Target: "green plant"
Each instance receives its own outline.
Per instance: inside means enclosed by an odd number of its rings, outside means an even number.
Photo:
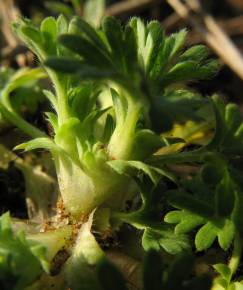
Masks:
[[[162,275],[162,266],[157,267],[155,273],[150,273],[147,264],[143,289],[150,289],[152,281],[158,280],[153,289],[209,289],[210,284],[206,278],[190,281],[180,273],[182,267],[188,275],[192,266],[191,253],[195,243],[196,251],[205,251],[211,247],[216,238],[224,251],[228,250],[235,240],[232,262],[229,266],[231,273],[227,283],[219,279],[215,281],[229,290],[232,276],[238,266],[241,254],[243,230],[241,169],[238,163],[243,148],[242,119],[238,106],[231,104],[225,105],[219,97],[205,98],[185,86],[190,81],[208,79],[216,73],[219,67],[218,62],[208,58],[208,49],[201,45],[184,50],[186,31],[181,31],[166,37],[157,21],[146,24],[139,18],[132,18],[124,28],[116,19],[109,17],[104,19],[101,29],[95,29],[80,18],[75,17],[69,22],[61,15],[56,20],[51,17],[44,19],[39,29],[26,19],[19,20],[13,27],[17,34],[37,56],[55,90],[44,91],[54,110],[45,114],[53,129],[51,137],[22,118],[15,110],[8,96],[4,96],[0,105],[2,115],[34,139],[15,147],[27,151],[40,148],[49,149],[54,160],[60,193],[59,201],[55,204],[56,214],[48,218],[48,227],[39,232],[29,226],[25,227],[26,240],[37,243],[47,251],[38,261],[42,271],[40,279],[34,282],[36,271],[26,282],[25,289],[54,289],[115,289],[127,289],[124,283],[114,286],[112,278],[107,280],[107,271],[122,281],[122,276],[107,261],[110,252],[105,247],[116,247],[109,243],[109,236],[114,237],[130,225],[135,228],[129,240],[150,253],[148,257],[159,264],[159,257],[153,250],[172,255],[183,254],[181,258],[168,268],[169,274]],[[198,132],[213,132],[213,137],[191,147],[187,138]],[[195,165],[197,170],[184,177],[176,172],[175,166],[184,163]],[[184,128],[185,140],[175,134],[175,126],[189,121],[194,124]],[[143,251],[141,248],[138,255],[140,260]],[[13,289],[20,289],[16,281]],[[217,271],[224,267],[215,265]],[[125,273],[125,278],[129,280],[129,273]],[[137,232],[142,236],[136,239]],[[4,259],[3,265],[8,268]]]
[[[74,14],[78,14],[78,15],[82,14],[82,18],[89,23],[95,26],[99,26],[102,18],[104,16],[106,3],[108,1],[102,0],[70,0],[71,7],[67,3],[60,1],[45,1],[45,6],[49,11],[53,13],[53,15],[58,15],[62,14],[71,19]]]
[[[41,86],[37,82],[42,79],[46,78],[46,74],[44,72],[41,68],[36,68],[32,69],[28,68],[19,69],[19,70],[15,72],[10,68],[2,67],[0,71],[1,82],[0,84],[1,96],[1,100],[12,112],[11,106],[13,106],[17,114],[24,115],[30,115],[36,113],[39,104],[43,102],[44,97],[41,91]],[[6,122],[7,120],[1,117],[0,120],[0,129],[3,129],[10,125]],[[30,94],[32,97],[28,98]]]

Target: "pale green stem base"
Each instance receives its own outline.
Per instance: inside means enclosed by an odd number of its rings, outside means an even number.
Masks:
[[[229,262],[228,267],[230,268],[232,275],[235,273],[240,263],[240,261],[242,253],[242,248],[243,246],[241,237],[237,234],[234,241],[234,246],[232,256]]]
[[[117,126],[112,136],[108,146],[108,151],[111,158],[112,159],[114,159],[129,160],[132,152],[133,147],[134,137],[133,139],[135,133],[137,122],[140,116],[141,110],[141,104],[131,103],[129,106],[126,117],[124,123]]]

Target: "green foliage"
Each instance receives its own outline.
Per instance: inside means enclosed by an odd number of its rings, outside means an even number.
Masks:
[[[1,81],[0,88],[1,98],[1,102],[10,110],[15,109],[16,113],[21,115],[24,112],[29,114],[33,114],[36,112],[39,105],[44,100],[41,90],[40,86],[38,85],[38,81],[46,77],[46,75],[42,69],[38,68],[34,69],[24,68],[19,70],[15,72],[9,69],[3,68],[0,73]],[[1,123],[8,121],[1,117]],[[31,98],[28,96],[31,95]]]
[[[176,224],[175,231],[177,233],[185,234],[201,226],[195,237],[195,243],[197,250],[205,250],[209,248],[217,237],[220,247],[225,250],[228,249],[235,235],[236,231],[241,232],[241,226],[238,221],[240,219],[238,209],[239,205],[238,198],[242,195],[240,186],[236,182],[232,172],[224,161],[218,157],[211,154],[206,156],[206,162],[201,171],[194,179],[182,185],[185,191],[172,191],[168,193],[169,197],[169,203],[178,210],[169,212],[165,217],[165,221],[169,223]]]
[[[214,137],[207,147],[210,149],[212,148],[224,154],[240,154],[242,151],[243,142],[242,135],[243,127],[242,122],[242,118],[240,110],[236,104],[229,104],[225,106],[223,102],[219,97],[215,96],[212,100],[214,110],[215,114],[216,124],[215,133]]]
[[[21,290],[25,287],[34,282],[43,271],[44,268],[48,272],[48,265],[46,261],[45,254],[45,248],[37,243],[29,243],[26,239],[24,233],[22,232],[15,234],[11,228],[11,224],[10,217],[8,213],[5,214],[0,217],[0,281],[1,289],[5,290],[6,289]]]
[[[76,0],[71,0],[72,7],[69,5],[65,3],[58,1],[45,1],[44,4],[47,9],[53,14],[57,16],[61,14],[68,18],[71,18],[75,13],[79,15],[82,10],[82,18],[90,24],[96,27],[100,25],[101,20],[105,13],[106,0],[88,0],[84,1]]]
[[[84,20],[93,25],[97,28],[100,24],[103,16],[104,16],[105,12],[106,1],[104,0],[88,0],[84,3],[83,12],[83,16]]]
[[[11,242],[3,234],[3,248],[16,241],[17,253],[22,242],[29,257],[29,265],[22,265],[22,251],[16,262],[19,267],[11,269],[7,255],[3,255],[3,277],[20,277],[16,289],[20,289],[34,282],[33,287],[51,284],[44,279],[59,279],[43,275],[43,266],[46,271],[46,260],[29,246],[30,240],[46,247],[48,263],[56,264],[63,250],[68,256],[67,260],[63,259],[57,276],[62,279],[60,290],[72,289],[77,290],[127,289],[125,277],[106,259],[106,243],[110,234],[112,238],[126,224],[133,226],[140,234],[139,242],[147,252],[143,272],[143,290],[209,289],[211,285],[208,277],[196,277],[193,267],[194,259],[191,254],[194,240],[196,251],[207,251],[218,240],[220,248],[227,252],[234,241],[233,257],[228,266],[215,266],[221,277],[218,286],[231,287],[231,279],[238,266],[242,248],[243,226],[242,212],[243,194],[242,171],[237,162],[242,150],[242,116],[236,105],[231,104],[225,105],[218,97],[204,98],[184,85],[188,82],[210,78],[218,71],[218,62],[208,58],[209,52],[202,44],[185,50],[186,29],[168,36],[164,35],[159,22],[153,21],[146,24],[139,18],[132,18],[124,28],[117,19],[110,17],[105,17],[100,28],[95,28],[79,17],[75,17],[68,21],[63,15],[56,18],[48,17],[37,27],[27,19],[18,20],[13,26],[17,34],[37,57],[45,73],[41,69],[23,70],[16,74],[4,88],[0,105],[0,110],[3,116],[33,138],[15,147],[26,151],[43,148],[50,152],[54,161],[60,193],[57,213],[48,220],[52,230],[42,233],[34,233],[26,240],[8,230]],[[23,119],[9,97],[17,87],[28,84],[33,80],[48,76],[54,88],[43,91],[51,106],[51,111],[46,113],[46,117],[53,129],[51,137]],[[196,124],[209,124],[207,133],[209,142],[202,146],[189,147],[185,136],[173,136],[174,127],[193,120]],[[195,171],[185,175],[177,173],[177,165],[186,163],[195,167]],[[178,256],[165,267],[156,251]],[[25,266],[31,266],[32,271],[26,279]],[[76,10],[80,1],[72,1]],[[35,281],[40,274],[40,281]],[[91,226],[97,222],[95,229]],[[209,131],[213,126],[214,132]]]
[[[214,281],[214,287],[216,288],[229,290],[236,289],[241,289],[242,287],[242,281],[237,281],[233,280],[235,272],[236,272],[237,268],[239,265],[242,252],[242,244],[241,246],[242,240],[237,234],[234,242],[234,246],[232,256],[228,264],[228,265],[220,263],[218,264],[213,265],[214,268],[219,275]]]
[[[59,41],[66,47],[78,55],[82,61],[76,62],[71,59],[49,58],[45,64],[60,71],[70,73],[69,66],[81,77],[87,79],[111,79],[130,93],[131,97],[136,98],[140,98],[145,104],[149,105],[152,122],[156,122],[156,118],[162,116],[169,123],[162,128],[170,128],[174,120],[170,113],[171,111],[170,107],[176,105],[182,109],[181,103],[185,101],[187,105],[190,97],[193,106],[184,106],[178,117],[182,118],[195,117],[195,110],[194,106],[199,107],[203,101],[199,98],[193,98],[193,94],[185,91],[165,91],[165,88],[174,83],[191,80],[208,78],[214,75],[218,69],[218,64],[213,60],[207,60],[208,54],[207,49],[202,46],[195,47],[184,52],[182,48],[184,44],[186,35],[186,31],[182,31],[167,37],[164,35],[158,22],[153,21],[146,25],[139,18],[133,18],[124,30],[117,19],[109,17],[104,19],[101,31],[96,31],[81,20],[77,18],[72,21],[70,25],[70,33],[60,37]]]
[[[182,31],[167,37],[164,36],[159,23],[154,20],[146,26],[139,18],[133,18],[124,30],[115,18],[108,17],[104,19],[102,26],[102,37],[89,26],[89,30],[84,30],[84,25],[82,20],[77,18],[72,21],[70,30],[71,34],[64,35],[59,39],[62,44],[82,57],[87,67],[92,67],[93,72],[97,71],[97,77],[99,68],[105,68],[110,71],[111,77],[116,76],[120,78],[119,82],[123,82],[122,78],[126,78],[129,84],[138,77],[136,72],[139,65],[149,80],[158,83],[165,83],[159,89],[173,82],[195,79],[201,79],[209,77],[215,73],[217,68],[216,64],[213,62],[204,63],[208,55],[207,50],[201,46],[181,53],[185,41],[186,31]],[[50,59],[49,64],[53,64],[54,68],[58,60],[52,63]],[[80,74],[83,70],[83,66],[80,64]],[[92,56],[100,60],[96,63]],[[88,46],[91,50],[86,50],[84,46]],[[65,65],[62,69],[65,73]],[[76,35],[76,31],[79,31],[78,35]],[[188,68],[188,73],[185,72]],[[195,68],[197,72],[195,75]]]
[[[164,249],[167,252],[173,255],[176,255],[186,251],[190,251],[190,242],[186,235],[174,233],[173,228],[165,225],[164,226],[160,226],[160,228],[159,229],[155,229],[147,227],[144,232],[142,240],[142,244],[144,249],[146,250],[153,249],[159,251],[160,249]]]

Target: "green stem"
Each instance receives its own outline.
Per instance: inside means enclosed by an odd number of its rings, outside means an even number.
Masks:
[[[128,109],[126,117],[124,123],[119,126],[117,126],[112,136],[108,146],[108,150],[111,157],[117,159],[128,160],[130,157],[132,150],[132,149],[134,138],[133,139],[136,129],[137,122],[140,116],[142,107],[140,103],[129,102]]]
[[[15,112],[12,106],[10,98],[10,94],[13,90],[15,87],[10,84],[8,84],[2,92],[1,97],[0,110],[4,117],[5,118],[25,133],[30,136],[34,138],[42,137],[46,137],[46,134],[40,130],[23,119],[19,114]]]
[[[233,276],[233,275],[236,271],[240,263],[240,261],[242,253],[242,249],[243,243],[242,245],[242,240],[239,234],[237,232],[234,242],[233,251],[232,256],[229,262],[228,267],[229,267],[231,271],[231,275]]]
[[[0,104],[0,108],[1,112],[5,118],[21,130],[28,135],[34,138],[43,137],[47,137],[46,134],[26,121],[20,116],[10,108],[9,109],[7,108],[2,104]]]
[[[59,125],[63,124],[69,117],[68,101],[67,92],[67,84],[66,79],[64,80],[65,79],[62,80],[60,76],[56,73],[50,69],[46,68],[46,70],[54,86],[57,98],[58,108],[58,113]]]

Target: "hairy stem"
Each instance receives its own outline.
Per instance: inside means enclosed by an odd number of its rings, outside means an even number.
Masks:
[[[140,116],[141,110],[142,108],[140,103],[129,102],[127,113],[125,120],[123,124],[119,126],[117,126],[111,138],[110,142],[108,146],[108,150],[110,155],[113,159],[117,159],[128,160],[132,151],[133,141],[133,137],[135,133],[137,122]]]
[[[46,68],[46,70],[51,79],[54,86],[57,98],[58,108],[58,113],[59,125],[63,124],[69,117],[68,102],[67,89],[67,85],[66,81],[62,80],[60,76],[50,69]]]
[[[233,251],[232,256],[230,260],[228,265],[231,271],[232,275],[235,273],[240,263],[240,261],[242,253],[242,249],[243,243],[242,245],[242,240],[239,234],[237,232],[237,234],[234,241]]]

